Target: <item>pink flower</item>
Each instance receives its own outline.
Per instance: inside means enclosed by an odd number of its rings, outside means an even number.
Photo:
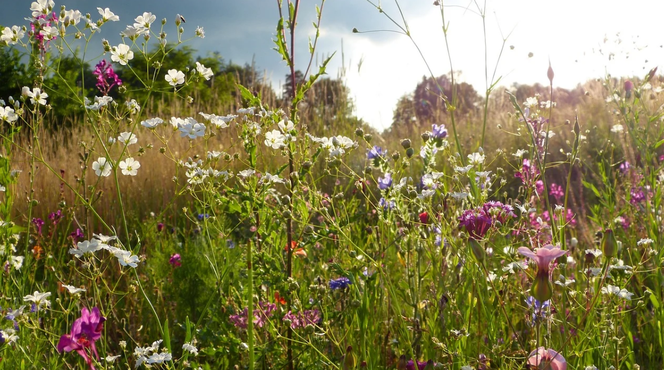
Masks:
[[[538,301],[543,302],[551,299],[553,292],[553,287],[549,277],[550,273],[550,264],[557,258],[566,254],[567,252],[560,249],[558,246],[548,245],[541,248],[538,248],[535,253],[526,247],[522,247],[518,248],[518,253],[535,261],[538,267],[538,271],[531,289],[531,293]]]
[[[556,351],[552,349],[548,349],[548,350],[543,347],[539,347],[538,349],[532,352],[529,356],[527,363],[529,365],[534,366],[538,369],[545,370],[567,370],[567,365],[566,361],[562,355]]]
[[[91,351],[98,360],[99,356],[96,349],[95,342],[100,339],[103,328],[103,322],[107,319],[101,315],[99,310],[96,306],[91,313],[87,308],[83,308],[81,312],[81,317],[75,320],[72,326],[71,333],[62,335],[57,346],[58,352],[68,352],[75,351],[82,356],[91,369],[95,369],[89,356],[87,351]]]

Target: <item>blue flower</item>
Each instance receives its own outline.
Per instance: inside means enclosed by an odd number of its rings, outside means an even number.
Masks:
[[[389,200],[388,202],[385,198],[381,198],[379,201],[379,206],[386,210],[394,209],[396,206],[396,202],[393,200]]]
[[[447,137],[448,133],[447,129],[446,129],[444,124],[438,125],[434,124],[432,129],[433,131],[433,137],[437,139],[442,139],[446,137]]]
[[[367,158],[369,159],[373,159],[387,155],[387,150],[383,150],[381,147],[377,146],[373,146],[367,153]]]
[[[210,215],[206,213],[202,213],[204,214],[198,214],[198,216],[197,217],[199,221],[201,221],[210,217]]]
[[[379,189],[384,190],[385,190],[392,186],[392,178],[390,173],[386,173],[384,177],[382,177],[378,178],[378,185]]]
[[[331,290],[343,289],[347,288],[350,284],[352,284],[350,280],[349,279],[345,277],[340,277],[342,278],[334,279],[330,280],[329,285]]]

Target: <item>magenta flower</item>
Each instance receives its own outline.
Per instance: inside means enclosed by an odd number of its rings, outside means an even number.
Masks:
[[[174,254],[170,257],[169,262],[173,267],[174,268],[180,267],[181,265],[181,258],[180,254],[176,254],[178,253]]]
[[[548,245],[541,248],[539,248],[534,252],[526,247],[522,247],[518,248],[518,253],[535,261],[538,267],[538,271],[535,280],[531,289],[531,293],[538,301],[543,302],[549,300],[552,296],[553,287],[550,278],[550,264],[557,258],[566,254],[567,252],[560,249],[558,246]]]
[[[118,75],[115,72],[111,64],[102,59],[95,67],[93,74],[97,77],[97,81],[96,85],[100,92],[107,95],[114,86],[121,86],[122,82]]]
[[[95,368],[88,353],[90,350],[98,360],[99,356],[96,349],[95,342],[100,339],[103,328],[103,322],[107,319],[101,315],[99,310],[96,306],[91,313],[87,308],[83,308],[81,312],[81,317],[75,320],[72,326],[71,333],[62,335],[57,346],[59,352],[68,352],[75,351],[84,358],[90,369],[94,370]]]
[[[533,366],[538,369],[545,370],[567,370],[567,365],[566,361],[562,355],[556,351],[552,349],[548,349],[548,350],[543,347],[539,347],[538,349],[530,353],[527,364]]]

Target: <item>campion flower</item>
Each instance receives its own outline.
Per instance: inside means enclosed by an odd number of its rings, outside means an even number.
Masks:
[[[122,65],[127,65],[128,62],[134,58],[134,54],[129,45],[124,44],[120,44],[117,46],[112,48],[111,53],[111,60]]]
[[[464,228],[469,235],[469,238],[473,240],[482,240],[493,223],[493,219],[489,216],[484,208],[475,208],[477,209],[465,210],[459,218],[459,226]]]
[[[206,67],[202,64],[198,62],[196,62],[196,69],[199,74],[206,80],[210,80],[210,79],[213,75],[212,69]]]
[[[263,327],[266,323],[269,318],[273,316],[274,312],[277,309],[276,304],[260,301],[256,307],[254,307],[253,314],[254,316],[253,320],[253,324],[257,327]],[[232,324],[241,329],[246,329],[248,324],[247,320],[248,312],[248,308],[245,308],[243,311],[236,315],[230,315],[229,318]]]
[[[156,127],[164,122],[161,118],[155,117],[157,118],[153,118],[142,121],[141,124],[142,126],[147,128],[152,129],[156,128]]]
[[[61,17],[60,21],[64,23],[65,26],[76,25],[81,21],[82,15],[80,11],[78,10],[66,10],[64,13],[64,17]]]
[[[188,343],[184,343],[182,347],[184,353],[184,351],[185,351],[196,356],[198,355],[198,350],[195,346],[195,345],[190,342],[186,342]]]
[[[551,184],[551,185],[549,194],[554,197],[557,201],[560,201],[564,195],[564,191],[561,185],[558,185],[554,183]]]
[[[153,342],[151,346],[143,347],[136,347],[133,354],[136,358],[135,368],[137,368],[144,363],[149,365],[159,363],[161,363],[172,360],[172,355],[167,352],[159,351],[159,347],[163,340],[159,340],[154,342]]]
[[[102,21],[104,22],[111,21],[119,21],[119,16],[115,15],[109,8],[105,8],[103,9],[99,7],[97,9],[99,13],[102,17]]]
[[[105,59],[102,59],[95,67],[93,73],[97,78],[96,86],[102,94],[107,95],[114,86],[121,86],[122,82],[118,75],[115,73],[111,64],[107,63]]]
[[[127,146],[138,143],[137,142],[137,137],[135,134],[128,132],[123,132],[118,136],[117,140]]]
[[[137,28],[133,26],[129,25],[128,25],[125,30],[120,33],[121,36],[131,38],[129,39],[134,40],[138,38],[138,36],[149,33],[149,30],[144,28]]]
[[[545,347],[540,347],[532,352],[531,352],[528,359],[527,364],[534,367],[539,370],[567,370],[567,365],[566,361],[562,355],[556,351],[552,349],[545,349]]]
[[[225,128],[229,127],[228,124],[230,122],[234,119],[238,117],[237,115],[232,115],[220,116],[213,114],[207,114],[203,112],[199,112],[199,114],[205,118],[207,120],[208,120],[217,127],[222,129]]]
[[[468,159],[470,165],[480,165],[484,163],[485,159],[485,158],[484,154],[478,152],[467,155]]]
[[[151,26],[152,23],[156,20],[156,16],[154,15],[150,12],[144,12],[143,15],[140,15],[135,18],[135,22],[133,25],[136,29],[140,29],[149,30]]]
[[[195,35],[198,37],[202,39],[205,38],[205,33],[203,28],[199,26],[195,29]]]
[[[113,253],[118,260],[121,266],[125,267],[128,266],[134,268],[136,268],[140,260],[138,256],[134,255],[129,251],[126,251],[118,248],[114,248]]]
[[[67,289],[69,293],[75,295],[84,292],[86,292],[86,289],[82,288],[78,288],[70,285],[64,284],[63,283],[62,287]]]
[[[551,245],[546,245],[545,247],[539,248],[534,252],[526,247],[522,247],[518,248],[518,253],[535,261],[538,267],[537,275],[531,289],[532,296],[539,301],[543,302],[551,299],[553,292],[553,287],[550,278],[550,264],[557,258],[567,254],[567,251],[561,250],[559,247]]]
[[[378,186],[380,190],[385,190],[391,187],[393,182],[392,177],[390,173],[386,173],[383,177],[379,177],[377,181]]]
[[[28,87],[24,86],[22,89],[22,94],[30,98],[30,103],[35,104],[46,105],[46,98],[48,98],[48,94],[44,92],[42,92],[40,88],[35,88],[31,91]]]
[[[11,27],[5,27],[2,32],[0,36],[0,41],[6,42],[9,45],[13,45],[17,44],[20,39],[24,38],[25,32],[22,27],[13,26]]]
[[[85,105],[84,105],[86,109],[94,110],[97,111],[106,106],[113,101],[113,98],[107,95],[101,97],[95,96],[94,99],[94,103],[91,103],[89,99],[86,96],[84,99]]]
[[[197,137],[201,137],[205,135],[206,128],[204,124],[197,122],[194,118],[188,117],[181,121],[183,122],[178,122],[178,129],[181,133],[181,137],[188,137],[191,139],[196,139]]]
[[[344,289],[353,283],[346,277],[340,277],[342,278],[335,279],[331,279],[329,282],[330,289],[333,290]]]
[[[37,18],[41,16],[49,14],[52,10],[54,8],[55,4],[53,0],[38,0],[31,3],[30,9],[32,13],[33,18]]]
[[[185,77],[184,73],[175,69],[170,69],[165,77],[166,80],[171,86],[176,87],[176,86],[184,83]]]
[[[69,253],[74,255],[75,257],[80,258],[87,253],[93,253],[103,248],[104,245],[96,239],[92,239],[88,241],[77,242],[77,248],[70,248]]]
[[[106,158],[102,157],[101,157],[94,161],[92,165],[92,169],[94,170],[96,175],[99,176],[107,177],[111,174],[112,168],[111,164],[107,160]]]
[[[37,309],[50,307],[50,302],[47,298],[51,296],[51,292],[47,292],[41,293],[39,291],[35,291],[32,295],[28,295],[24,296],[23,301],[28,302],[33,302]]]
[[[283,321],[289,321],[292,329],[304,328],[309,325],[315,325],[321,321],[322,317],[320,311],[316,309],[311,310],[305,310],[298,313],[294,314],[290,311],[283,317]]]
[[[632,293],[623,288],[623,289],[619,288],[619,287],[608,284],[600,289],[603,294],[614,295],[615,295],[626,300],[631,300],[634,293]]]
[[[271,131],[266,133],[265,136],[265,142],[264,140],[265,145],[274,149],[279,149],[285,146],[285,136],[278,130],[273,130]]]
[[[137,170],[141,167],[140,163],[136,160],[130,157],[119,163],[119,167],[121,170],[123,175],[134,176],[138,175],[137,174]]]

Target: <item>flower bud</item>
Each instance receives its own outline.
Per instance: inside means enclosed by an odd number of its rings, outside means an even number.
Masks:
[[[414,153],[414,149],[411,147],[406,150],[406,154],[408,158],[411,158],[412,157]]]
[[[411,147],[411,143],[410,139],[403,139],[401,142],[402,147],[405,149],[409,149]]]
[[[552,298],[553,291],[553,287],[549,277],[548,271],[538,271],[534,282],[531,288],[531,295],[540,302],[544,302]]]
[[[615,236],[611,229],[605,230],[601,241],[601,245],[602,251],[607,258],[614,257],[617,251],[617,244]]]
[[[365,134],[364,133],[363,129],[359,128],[358,127],[355,131],[356,136],[361,137]]]
[[[469,239],[469,244],[471,248],[471,250],[476,259],[481,263],[485,260],[486,254],[485,250],[484,249],[476,239]]]

